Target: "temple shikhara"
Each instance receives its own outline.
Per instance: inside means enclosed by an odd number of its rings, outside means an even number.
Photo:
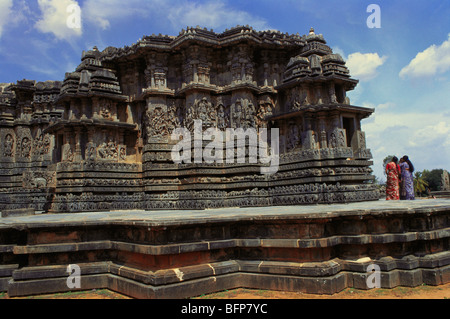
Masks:
[[[290,35],[275,31],[256,31],[250,27],[239,26],[219,34],[199,27],[182,30],[178,36],[153,35],[144,37],[135,44],[121,48],[109,47],[102,51],[95,49],[82,53],[80,65],[62,81],[39,82],[23,80],[13,84],[0,84],[0,211],[23,209],[50,212],[81,212],[119,210],[190,209],[342,203],[378,200],[379,193],[372,183],[371,157],[360,122],[375,110],[352,105],[347,95],[359,82],[351,77],[342,57],[332,52],[324,38],[311,29],[308,35]],[[174,163],[171,152],[177,141],[171,140],[171,133],[182,126],[193,132],[195,120],[202,120],[203,130],[210,128],[279,129],[279,169],[273,174],[260,174],[261,163]]]

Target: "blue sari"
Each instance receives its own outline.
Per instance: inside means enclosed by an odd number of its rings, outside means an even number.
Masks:
[[[401,176],[401,181],[400,198],[404,200],[413,200],[415,199],[414,186],[414,179],[412,174],[409,169],[409,166],[407,162],[402,162],[401,164],[400,162]]]

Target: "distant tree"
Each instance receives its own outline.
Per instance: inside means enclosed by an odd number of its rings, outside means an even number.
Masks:
[[[427,182],[429,187],[431,191],[437,191],[441,190],[441,185],[443,169],[434,169],[430,171],[425,169],[422,173],[422,178]]]
[[[391,161],[394,156],[395,155],[387,155],[389,156],[385,157],[382,163],[383,167],[383,172],[385,176],[386,174],[386,167],[389,162],[391,162]]]
[[[426,193],[427,187],[429,186],[427,181],[422,177],[422,172],[420,172],[416,171],[414,175],[414,189],[416,194],[420,196],[421,195],[425,193]]]

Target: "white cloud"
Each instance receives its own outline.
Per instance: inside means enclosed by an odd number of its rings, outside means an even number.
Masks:
[[[138,15],[146,16],[150,17],[154,9],[160,7],[159,5],[164,5],[164,2],[160,1],[128,0],[129,1],[117,0],[86,0],[83,5],[83,17],[89,22],[99,27],[103,30],[109,29],[111,25],[111,21],[116,21],[120,19],[126,19]]]
[[[0,0],[0,37],[1,37],[4,30],[4,28],[9,22],[11,15],[12,10],[13,2],[12,0]]]
[[[346,64],[350,71],[351,76],[362,81],[367,81],[372,79],[377,76],[377,68],[383,65],[388,58],[385,56],[381,57],[376,53],[367,53],[365,54],[358,52],[350,54],[348,57]]]
[[[182,28],[188,26],[196,26],[198,25],[202,27],[223,29],[233,27],[237,25],[249,25],[253,27],[257,30],[265,30],[270,28],[267,22],[263,19],[254,16],[247,12],[234,9],[230,7],[223,1],[208,1],[208,2],[200,4],[189,2],[185,2],[184,5],[177,7],[170,11],[168,17],[174,27]]]
[[[26,0],[0,0],[0,39],[5,33],[6,29],[10,30],[16,27],[25,25],[28,21],[28,17],[33,16]]]
[[[39,7],[42,13],[42,17],[35,25],[40,32],[47,33],[52,33],[58,40],[70,40],[73,36],[79,37],[82,33],[82,29],[69,27],[67,22],[71,17],[74,12],[68,11],[71,5],[78,5],[78,2],[74,0],[38,0]]]
[[[383,103],[376,106],[374,104],[368,103],[366,103],[366,102],[362,104],[363,107],[372,108],[373,108],[377,111],[378,110],[384,110],[391,109],[396,107],[395,103],[391,102]]]
[[[400,71],[399,76],[402,78],[410,77],[414,78],[431,76],[444,73],[450,70],[450,33],[448,39],[438,46],[434,45],[429,47],[423,51],[418,53],[414,59],[405,67]]]
[[[124,19],[140,17],[155,21],[161,24],[168,23],[171,28],[178,31],[189,26],[199,26],[208,28],[221,29],[233,27],[239,24],[244,25],[248,24],[259,30],[269,29],[269,26],[265,20],[254,16],[248,12],[235,9],[228,5],[226,1],[218,1],[214,0],[199,2],[188,0],[174,0],[170,1],[158,0],[131,0],[127,1],[117,0],[86,0],[83,5],[83,17],[90,23],[99,27],[103,30],[110,29],[111,25],[114,21],[118,22]]]

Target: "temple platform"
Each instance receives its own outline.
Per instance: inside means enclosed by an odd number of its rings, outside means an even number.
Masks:
[[[450,199],[425,199],[412,201],[378,201],[330,205],[266,207],[173,211],[117,211],[70,214],[43,214],[0,218],[0,291],[7,292],[11,297],[81,290],[101,289],[105,288],[136,298],[185,298],[235,288],[267,289],[320,294],[334,294],[346,288],[368,289],[369,265],[379,265],[382,288],[393,288],[397,286],[442,285],[450,282]],[[77,264],[81,270],[81,288],[69,289],[67,266]]]

